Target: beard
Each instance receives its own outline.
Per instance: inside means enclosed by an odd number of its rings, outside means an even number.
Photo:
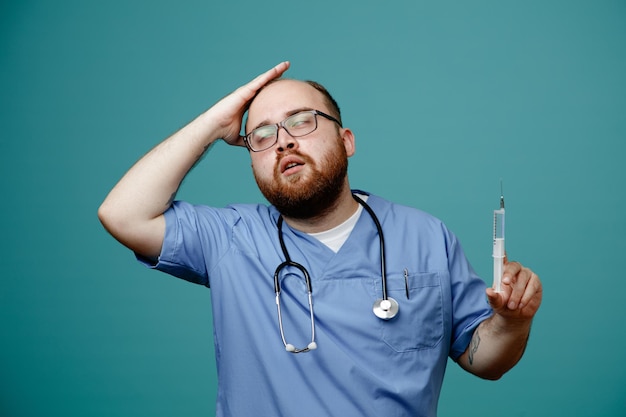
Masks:
[[[278,209],[281,214],[296,219],[308,219],[324,215],[334,208],[344,185],[347,176],[348,162],[346,151],[338,139],[337,146],[324,156],[319,166],[309,157],[298,152],[286,153],[283,157],[291,154],[296,155],[303,159],[309,169],[307,174],[296,174],[285,178],[276,167],[272,179],[263,179],[254,171],[255,178],[260,190],[267,200]]]

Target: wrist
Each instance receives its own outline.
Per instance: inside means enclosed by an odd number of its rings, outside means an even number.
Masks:
[[[530,329],[532,323],[532,319],[522,318],[514,318],[503,315],[495,312],[490,321],[490,326],[495,333],[500,333],[521,332],[528,333]]]

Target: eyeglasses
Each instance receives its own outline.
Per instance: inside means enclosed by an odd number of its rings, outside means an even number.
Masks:
[[[253,130],[244,137],[244,142],[249,149],[254,152],[259,152],[268,149],[278,142],[278,132],[281,127],[292,137],[301,137],[311,133],[317,129],[317,115],[321,116],[331,121],[335,122],[341,127],[341,123],[336,118],[317,110],[301,111],[293,115],[276,124],[262,126]]]

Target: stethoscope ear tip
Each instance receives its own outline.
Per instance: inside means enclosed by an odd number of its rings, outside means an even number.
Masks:
[[[313,350],[317,349],[317,344],[316,342],[313,342],[309,343],[307,347],[309,350]]]
[[[285,347],[286,351],[290,352],[294,352],[296,350],[294,345],[290,344],[286,344]]]

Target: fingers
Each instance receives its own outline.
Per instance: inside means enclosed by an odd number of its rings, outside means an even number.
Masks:
[[[230,94],[224,97],[209,110],[210,113],[218,125],[219,129],[216,135],[231,145],[242,146],[246,146],[240,134],[243,117],[248,105],[260,89],[273,79],[279,77],[289,68],[290,64],[287,60],[278,64],[269,70],[259,75],[245,85],[241,86]]]
[[[521,299],[528,280],[528,273],[523,269],[521,264],[517,262],[506,262],[503,274],[502,283],[509,286],[511,290],[510,296],[508,297],[507,306],[510,310],[515,310],[518,306]]]
[[[513,315],[521,317],[532,317],[539,307],[542,296],[542,286],[538,277],[533,271],[517,262],[506,262],[502,281],[504,290],[500,293],[496,293],[493,289],[488,289],[487,294],[490,305],[498,312],[502,314]]]
[[[261,84],[259,88],[271,80],[280,77],[290,66],[290,61],[283,61],[264,73],[257,77],[255,80],[260,78]]]
[[[278,64],[269,70],[259,75],[241,88],[245,90],[244,96],[246,101],[251,100],[258,91],[270,81],[281,76],[290,66],[290,61],[285,61]]]
[[[497,292],[492,288],[487,288],[486,294],[487,296],[489,305],[495,310],[497,311],[505,307],[505,298],[501,293]]]
[[[542,297],[542,286],[541,282],[536,274],[528,269],[530,273],[530,277],[526,286],[526,288],[520,302],[519,307],[521,309],[529,309],[532,315],[538,310],[541,303]]]

